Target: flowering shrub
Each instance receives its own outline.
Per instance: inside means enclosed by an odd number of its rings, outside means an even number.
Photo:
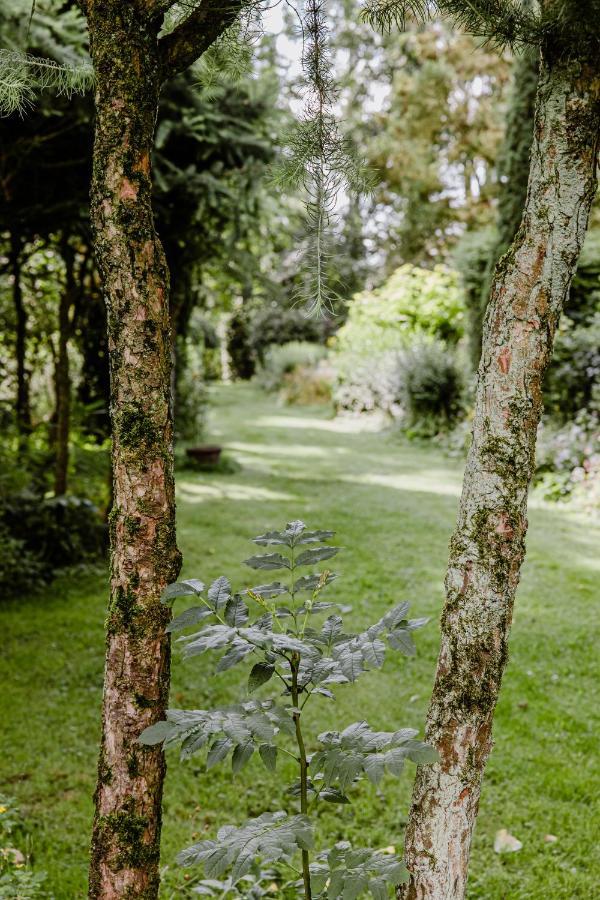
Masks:
[[[600,511],[600,418],[597,413],[580,412],[574,421],[560,428],[547,424],[541,426],[538,442],[536,483],[540,486],[545,498],[553,500],[562,500],[572,497],[591,510]]]

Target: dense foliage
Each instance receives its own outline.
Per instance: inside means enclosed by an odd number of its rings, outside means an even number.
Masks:
[[[428,422],[425,430],[447,427],[458,414],[461,404],[462,380],[455,357],[454,347],[464,333],[465,317],[463,298],[456,273],[439,266],[431,270],[405,265],[398,269],[380,288],[359,294],[349,304],[347,320],[336,335],[334,360],[338,378],[335,394],[337,407],[355,412],[379,410],[396,418],[403,417],[406,425]]]

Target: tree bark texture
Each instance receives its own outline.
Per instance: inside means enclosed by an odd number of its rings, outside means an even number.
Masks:
[[[56,430],[54,492],[56,496],[66,494],[68,482],[71,394],[71,385],[68,348],[71,335],[71,327],[70,312],[74,301],[75,281],[75,253],[65,240],[62,250],[66,273],[65,285],[59,299],[58,330],[58,348],[55,371],[56,415]]]
[[[168,697],[170,654],[164,630],[171,614],[159,601],[164,586],[177,578],[181,560],[176,546],[170,379],[169,277],[163,250],[155,232],[151,204],[151,155],[161,78],[157,35],[160,22],[151,20],[143,4],[106,0],[89,0],[87,10],[92,56],[96,73],[96,122],[92,192],[92,218],[96,254],[107,308],[111,386],[114,502],[110,518],[111,542],[111,590],[108,614],[102,734],[89,882],[89,898],[154,898],[158,896],[162,786],[166,769],[162,750],[142,748],[136,741],[143,728],[164,718]]]
[[[446,583],[446,601],[441,624],[441,646],[427,724],[427,737],[440,751],[440,763],[418,769],[406,839],[406,852],[411,881],[397,892],[400,898],[436,900],[465,897],[471,838],[478,809],[483,771],[492,746],[492,719],[506,662],[514,598],[524,557],[528,490],[534,470],[536,434],[542,410],[542,379],[551,354],[554,335],[583,243],[596,184],[600,122],[600,67],[597,60],[587,63],[542,58],[528,192],[523,222],[512,246],[498,264],[485,322],[483,351],[479,369],[472,445],[468,457],[456,529],[451,541]]]
[[[469,335],[471,361],[475,372],[481,358],[483,323],[498,260],[508,249],[516,236],[521,222],[527,195],[537,84],[540,61],[539,47],[526,47],[514,61],[513,79],[506,122],[506,133],[498,160],[498,171],[502,182],[499,193],[497,219],[497,236],[490,249],[489,257],[481,283],[478,307]]]

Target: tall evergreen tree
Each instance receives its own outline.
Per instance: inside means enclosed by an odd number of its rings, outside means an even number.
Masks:
[[[508,651],[508,640],[514,600],[525,550],[528,488],[534,471],[536,435],[542,409],[542,380],[552,352],[553,338],[582,247],[596,187],[600,125],[600,0],[544,0],[539,12],[512,0],[438,0],[435,6],[472,31],[500,42],[540,47],[541,60],[528,191],[522,224],[512,245],[496,268],[485,324],[472,435],[456,529],[451,541],[440,652],[428,716],[427,737],[440,751],[440,763],[418,771],[406,840],[410,884],[398,892],[401,898],[440,900],[464,897],[472,833],[478,809],[483,773],[492,745],[492,721]],[[383,25],[411,11],[427,12],[432,4],[419,0],[377,0],[366,12]]]

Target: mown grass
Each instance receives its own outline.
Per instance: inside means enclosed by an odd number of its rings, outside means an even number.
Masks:
[[[434,671],[447,543],[455,519],[462,467],[436,450],[401,442],[392,434],[359,432],[350,423],[331,421],[327,409],[280,409],[251,386],[215,388],[210,437],[222,441],[241,467],[236,473],[217,475],[179,473],[178,486],[179,541],[185,556],[185,574],[207,580],[226,573],[238,587],[252,583],[253,574],[240,563],[251,551],[248,538],[297,516],[313,526],[335,528],[346,551],[335,561],[343,577],[328,590],[340,600],[353,606],[352,625],[366,624],[398,600],[410,600],[416,615],[432,615],[431,625],[416,634],[419,651],[416,660],[390,658],[382,673],[366,675],[354,688],[341,688],[337,705],[316,701],[308,719],[313,733],[363,718],[379,729],[422,725]],[[495,721],[495,747],[487,772],[472,859],[469,898],[521,900],[525,898],[593,898],[600,882],[597,730],[599,714],[598,661],[599,527],[565,510],[533,502],[527,557],[515,615],[510,660]],[[41,595],[1,606],[0,790],[16,796],[32,824],[36,865],[49,871],[49,886],[56,900],[84,897],[99,725],[106,575],[82,572],[61,579]],[[177,851],[200,835],[212,835],[219,824],[239,821],[282,802],[283,791],[254,759],[239,777],[220,767],[206,775],[199,758],[182,765],[171,755],[164,802],[163,898],[178,897],[186,882],[172,862]],[[411,767],[402,779],[385,781],[382,792],[361,784],[350,807],[329,807],[321,818],[325,840],[345,838],[373,846],[401,845],[413,772]],[[174,661],[173,705],[204,707],[235,699],[241,673],[214,680],[209,660]],[[494,833],[504,827],[524,843],[521,852],[501,857],[493,852]],[[544,842],[547,833],[558,837],[555,843]]]

